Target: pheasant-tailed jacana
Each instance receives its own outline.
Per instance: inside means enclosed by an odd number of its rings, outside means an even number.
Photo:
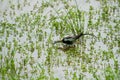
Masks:
[[[91,34],[85,34],[81,33],[75,36],[69,37],[71,36],[65,37],[61,40],[53,42],[56,43],[57,43],[61,42],[67,45],[71,45],[75,43],[77,39],[78,39],[82,36],[84,35],[88,35],[95,36]]]

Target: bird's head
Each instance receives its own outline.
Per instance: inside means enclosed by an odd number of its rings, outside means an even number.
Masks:
[[[63,40],[57,40],[59,41],[54,41],[53,45],[54,44],[63,42],[61,41]]]

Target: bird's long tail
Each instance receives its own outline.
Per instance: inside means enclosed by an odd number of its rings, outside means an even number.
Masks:
[[[88,35],[96,37],[95,35],[86,33],[87,34],[80,33],[80,34],[75,36],[74,38],[77,39],[79,39],[81,36]]]

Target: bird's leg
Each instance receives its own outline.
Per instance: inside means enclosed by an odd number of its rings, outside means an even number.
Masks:
[[[72,48],[76,48],[75,47],[74,43],[73,45],[63,45],[63,47],[62,47],[57,48],[63,51],[66,51]]]
[[[73,45],[63,45],[63,48],[67,49],[74,48],[75,48],[75,44],[71,44]]]

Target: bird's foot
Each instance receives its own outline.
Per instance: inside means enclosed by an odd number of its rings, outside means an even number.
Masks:
[[[63,47],[61,47],[57,48],[63,51],[67,51],[71,49],[71,48],[75,48],[75,45],[63,45]]]

